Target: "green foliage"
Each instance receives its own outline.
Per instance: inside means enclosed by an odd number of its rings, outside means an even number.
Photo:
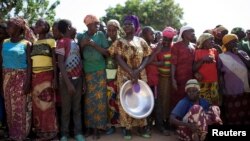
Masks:
[[[106,10],[106,16],[102,17],[102,20],[106,22],[111,19],[116,19],[121,22],[123,21],[124,16],[128,15],[129,14],[133,14],[138,16],[141,24],[143,26],[151,26],[156,29],[158,30],[162,30],[167,26],[171,26],[175,28],[179,28],[182,26],[181,21],[183,17],[183,10],[179,5],[174,2],[174,0],[129,0],[125,2],[125,6],[120,5],[120,4],[116,5],[114,8],[110,7]]]
[[[55,8],[60,4],[60,0],[56,0],[55,2],[50,5],[49,0],[1,0],[0,3],[0,20],[5,20],[11,17],[12,16],[19,16],[23,17],[28,20],[28,21],[30,25],[37,21],[37,19],[42,18],[46,19],[49,23],[53,23],[54,22],[55,12]]]

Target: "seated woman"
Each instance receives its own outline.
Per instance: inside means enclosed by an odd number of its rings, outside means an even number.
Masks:
[[[188,140],[197,141],[204,140],[206,136],[207,132],[207,129],[208,125],[215,124],[222,124],[222,121],[220,117],[220,110],[218,106],[210,106],[208,102],[204,99],[199,97],[200,90],[200,86],[197,80],[195,79],[190,79],[186,84],[185,89],[186,94],[187,92],[187,96],[180,100],[171,113],[170,118],[170,123],[176,126],[177,126],[177,132],[179,140],[185,141]]]

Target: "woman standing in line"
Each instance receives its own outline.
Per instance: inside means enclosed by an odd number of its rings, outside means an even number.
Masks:
[[[80,44],[83,56],[83,63],[87,88],[84,100],[84,112],[85,124],[88,129],[94,129],[94,133],[93,138],[95,140],[100,138],[99,129],[105,129],[107,124],[107,88],[106,81],[105,64],[105,60],[104,56],[108,56],[107,48],[109,47],[107,39],[102,31],[98,31],[100,22],[96,16],[92,15],[88,15],[84,18],[84,22],[89,29],[82,35],[81,43]]]
[[[144,39],[135,36],[135,32],[138,30],[139,26],[139,22],[137,17],[133,15],[129,15],[131,16],[126,16],[124,20],[124,25],[123,29],[126,34],[124,38],[121,38],[115,41],[109,49],[109,53],[113,56],[114,54],[119,66],[118,65],[117,76],[117,82],[118,92],[119,92],[122,85],[128,80],[132,80],[134,82],[132,83],[137,83],[137,80],[140,79],[147,82],[147,78],[145,69],[144,69],[146,65],[148,60],[148,56],[152,53],[150,48]],[[126,114],[122,107],[118,96],[118,103],[120,114],[120,122],[121,126],[125,129],[124,132],[124,139],[132,139],[131,132],[132,127],[140,127],[140,132],[142,137],[147,138],[151,137],[150,136],[150,135],[146,133],[144,128],[147,124],[146,118],[140,119],[135,119]]]
[[[119,126],[120,122],[119,121],[119,108],[117,102],[117,86],[115,82],[117,70],[117,63],[114,57],[110,56],[106,58],[106,64],[107,82],[107,88],[108,106],[108,126],[110,126],[112,127],[107,130],[106,134],[111,134],[115,132],[116,126]],[[121,31],[120,24],[117,20],[112,19],[107,22],[107,34],[109,45],[110,46],[111,46],[113,42],[120,38]]]
[[[9,138],[12,140],[21,141],[25,139],[29,133],[31,124],[31,113],[32,107],[30,91],[31,77],[31,61],[30,57],[31,47],[31,43],[24,39],[24,35],[25,31],[29,31],[25,21],[21,18],[17,17],[16,18],[12,18],[8,21],[7,26],[7,31],[11,39],[6,39],[3,43],[2,48],[1,59],[3,71],[3,86],[5,105],[7,116],[7,121],[9,132]]]
[[[56,73],[57,69],[56,62],[55,51],[56,43],[54,39],[50,39],[46,37],[46,36],[50,29],[50,26],[48,22],[40,18],[36,23],[35,28],[35,32],[38,36],[38,40],[34,42],[34,44],[31,52],[32,66],[32,98],[33,120],[33,124],[35,128],[36,137],[40,139],[45,139],[47,140],[55,138],[57,134],[58,130],[56,115],[55,100],[55,90],[57,87],[57,82]]]
[[[157,111],[158,119],[160,119],[158,122],[158,129],[165,135],[170,135],[169,129],[170,129],[169,123],[170,107],[170,103],[172,94],[171,87],[171,50],[173,43],[173,39],[176,34],[176,30],[171,27],[167,27],[161,32],[163,33],[162,46],[163,46],[160,51],[157,55],[158,64],[158,70],[159,74],[158,75],[159,79],[158,90],[158,106]]]
[[[196,79],[199,81],[201,87],[200,94],[201,97],[204,98],[211,104],[219,106],[220,101],[219,103],[218,83],[218,75],[217,68],[218,58],[218,54],[217,50],[213,47],[214,45],[214,37],[212,34],[208,33],[204,33],[199,37],[198,42],[199,43],[196,50],[195,51],[195,60],[193,65],[193,69],[195,74]]]
[[[223,44],[223,48],[226,48],[226,52],[219,54],[218,63],[218,67],[220,79],[220,86],[222,86],[223,94],[222,101],[222,105],[224,109],[225,115],[225,124],[241,125],[248,124],[250,123],[249,112],[249,105],[250,101],[249,96],[250,90],[248,77],[249,73],[246,66],[239,56],[238,52],[237,51],[237,45],[238,39],[236,35],[234,34],[228,34],[224,36],[222,40]]]

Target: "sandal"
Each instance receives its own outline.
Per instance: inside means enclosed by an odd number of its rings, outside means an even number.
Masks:
[[[116,131],[115,127],[111,126],[113,127],[109,128],[106,132],[106,135],[110,135],[114,133]]]
[[[126,129],[125,128],[124,135],[124,139],[129,140],[133,139],[132,138],[131,131]]]
[[[144,127],[140,127],[142,128],[139,128],[138,132],[141,137],[146,138],[151,138],[151,136]]]

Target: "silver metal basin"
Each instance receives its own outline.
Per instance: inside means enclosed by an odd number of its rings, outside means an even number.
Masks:
[[[132,117],[138,119],[144,118],[150,115],[153,109],[154,105],[154,97],[152,92],[149,86],[144,81],[140,80],[138,80],[138,84],[134,84],[134,86],[130,80],[127,80],[122,86],[120,90],[120,101],[123,108],[126,113]]]

